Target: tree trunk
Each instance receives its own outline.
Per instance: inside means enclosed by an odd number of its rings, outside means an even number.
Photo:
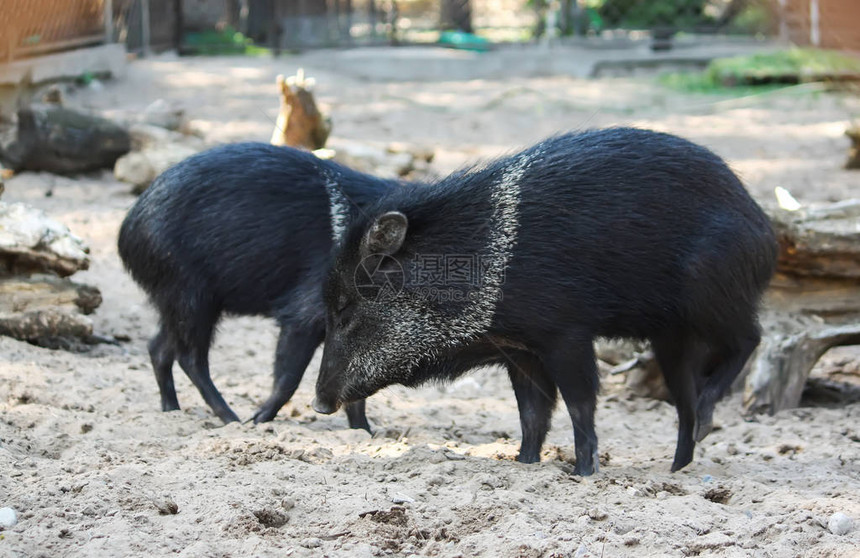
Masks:
[[[440,28],[443,30],[452,30],[461,31],[469,33],[473,33],[472,22],[471,0],[441,0],[441,7]]]

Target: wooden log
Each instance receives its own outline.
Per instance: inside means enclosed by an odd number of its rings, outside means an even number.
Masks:
[[[82,239],[72,234],[67,227],[51,219],[41,211],[20,203],[9,204],[0,201],[0,277],[14,275],[28,275],[32,273],[51,272],[62,278],[89,267],[89,250]]]
[[[860,200],[849,200],[823,207],[789,211],[771,208],[768,212],[780,243],[778,269],[781,273],[802,277],[860,278]]]
[[[314,83],[313,78],[305,78],[303,70],[299,69],[296,75],[286,79],[281,74],[277,78],[277,83],[281,99],[280,112],[270,142],[274,145],[285,145],[307,149],[312,151],[323,148],[331,131],[331,122],[319,110],[311,90]]]
[[[85,315],[92,313],[100,304],[102,300],[100,292],[94,287],[75,283],[70,280],[48,275],[35,275],[28,277],[9,277],[0,279],[0,334],[23,340],[51,346],[57,345],[53,340],[60,338],[70,338],[85,339],[91,337],[93,332],[92,321]]]
[[[17,172],[22,170],[43,171],[67,175],[105,168],[112,168],[117,158],[129,151],[131,146],[127,130],[113,122],[100,117],[57,106],[44,106],[18,110],[17,128],[14,141],[0,148],[0,158],[8,167]]]
[[[807,322],[799,322],[797,328],[774,331],[765,336],[752,363],[750,372],[746,380],[744,395],[744,410],[749,413],[767,413],[772,414],[783,409],[796,407],[799,403],[807,380],[812,369],[818,360],[830,349],[837,346],[860,344],[860,319],[856,322],[843,325],[818,324]]]

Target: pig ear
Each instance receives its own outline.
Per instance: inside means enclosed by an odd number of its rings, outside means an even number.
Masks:
[[[390,211],[376,218],[365,235],[362,244],[362,250],[365,256],[375,254],[391,255],[398,251],[403,244],[408,226],[408,221],[405,215],[396,211]]]

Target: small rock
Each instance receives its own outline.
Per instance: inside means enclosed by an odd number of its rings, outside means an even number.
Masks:
[[[844,535],[850,532],[853,528],[853,522],[852,518],[841,512],[836,512],[830,516],[827,525],[828,530],[835,535]]]
[[[322,539],[314,537],[304,538],[300,543],[300,546],[307,548],[319,548],[322,544]]]
[[[467,456],[451,451],[446,451],[445,453],[445,457],[450,460],[465,460]]]
[[[17,523],[17,514],[15,510],[10,507],[0,508],[0,528],[4,529],[8,529],[15,526]]]
[[[177,504],[169,497],[164,497],[160,499],[154,499],[153,502],[154,506],[157,508],[160,515],[174,515],[178,513],[179,509]]]
[[[591,508],[587,513],[589,518],[596,521],[600,521],[604,520],[609,516],[606,512],[598,508]]]
[[[627,494],[631,496],[636,497],[641,495],[641,491],[634,487],[628,487],[626,490]]]
[[[587,547],[584,543],[581,543],[580,545],[574,554],[574,558],[583,558],[589,554],[589,551]]]
[[[627,534],[632,531],[635,527],[635,525],[631,523],[625,523],[620,523],[616,524],[613,530],[615,533],[622,536]]]
[[[713,476],[708,474],[703,476],[702,481],[704,483],[708,483],[712,481],[713,481]]]
[[[141,117],[143,123],[171,130],[181,130],[185,124],[185,116],[183,110],[172,107],[164,99],[158,99],[145,108]]]
[[[391,502],[395,504],[413,503],[416,501],[410,497],[403,494],[398,493],[391,496]]]

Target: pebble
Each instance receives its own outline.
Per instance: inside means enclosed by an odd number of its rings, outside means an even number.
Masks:
[[[414,503],[415,499],[400,493],[395,493],[391,498],[391,502],[395,504],[399,504]]]
[[[853,528],[853,522],[852,518],[841,512],[836,512],[830,516],[827,525],[829,531],[835,535],[844,535],[850,532]]]
[[[708,483],[712,481],[713,481],[713,476],[708,474],[703,476],[702,481],[704,483]]]
[[[7,529],[13,527],[17,524],[17,514],[15,510],[9,507],[0,508],[0,528]]]
[[[587,513],[588,517],[596,521],[601,521],[607,519],[608,515],[604,510],[597,508],[590,508]]]
[[[319,538],[313,537],[303,539],[300,543],[300,546],[307,548],[319,548],[322,544],[322,540]]]
[[[582,558],[588,555],[589,551],[587,547],[584,543],[581,543],[574,555],[575,558]]]
[[[633,523],[620,522],[616,524],[613,530],[615,533],[622,536],[627,534],[634,530],[635,526]]]

